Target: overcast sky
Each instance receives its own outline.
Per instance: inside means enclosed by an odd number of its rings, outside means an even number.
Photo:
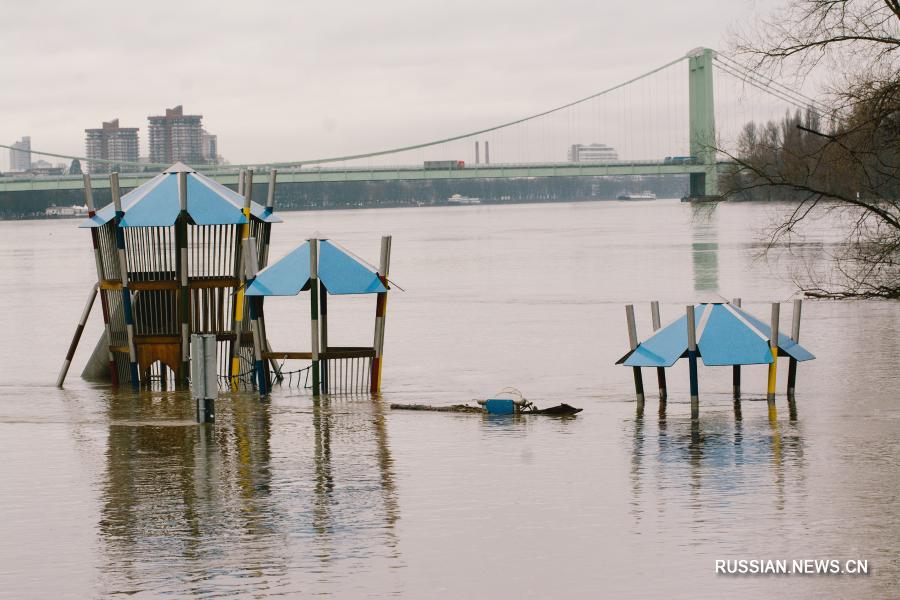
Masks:
[[[662,64],[697,46],[725,48],[730,31],[768,13],[779,0],[645,0],[641,2],[604,0],[536,2],[524,0],[394,0],[343,2],[269,1],[243,2],[194,0],[134,2],[112,1],[4,0],[0,5],[0,140],[6,144],[30,134],[34,149],[84,155],[84,129],[118,117],[122,126],[140,127],[141,153],[146,154],[146,117],[178,104],[203,115],[206,130],[218,134],[220,153],[233,163],[297,160],[374,150],[461,133],[532,113],[581,97]],[[0,168],[8,167],[8,151],[0,151]]]

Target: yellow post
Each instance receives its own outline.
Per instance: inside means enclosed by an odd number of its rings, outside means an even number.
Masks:
[[[237,276],[239,282],[234,298],[234,323],[233,330],[235,338],[232,348],[231,377],[231,387],[233,391],[237,391],[239,382],[242,329],[244,310],[244,290],[246,279],[246,275],[240,255],[242,248],[243,240],[249,239],[250,227],[250,209],[252,193],[252,185],[253,171],[244,171],[240,180],[243,184],[244,200],[243,213],[246,223],[241,226],[240,241],[236,247],[238,255],[236,262]]]
[[[778,352],[779,321],[780,303],[772,303],[771,322],[770,348],[773,360],[769,365],[768,372],[767,398],[769,415],[770,419],[775,420],[777,416],[775,400],[776,390],[776,379]]]

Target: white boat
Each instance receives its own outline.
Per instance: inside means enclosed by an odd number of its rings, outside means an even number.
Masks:
[[[463,196],[459,194],[454,194],[447,199],[448,204],[459,205],[473,205],[480,204],[481,200],[477,198]]]
[[[624,193],[620,194],[616,199],[623,200],[653,200],[658,199],[654,192],[648,191],[644,191],[638,194]]]

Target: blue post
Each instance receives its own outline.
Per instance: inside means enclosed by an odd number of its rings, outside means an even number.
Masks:
[[[689,373],[691,402],[691,419],[699,419],[699,398],[698,385],[697,362],[696,325],[695,324],[695,312],[693,304],[686,307],[687,324]]]

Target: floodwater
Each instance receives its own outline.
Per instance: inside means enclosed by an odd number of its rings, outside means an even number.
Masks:
[[[0,376],[0,589],[2,597],[229,596],[460,598],[549,598],[896,597],[900,591],[900,368],[900,304],[884,302],[804,301],[801,340],[818,358],[799,367],[796,411],[790,411],[783,393],[786,362],[780,365],[777,421],[767,418],[764,366],[744,369],[745,399],[736,412],[731,396],[731,369],[700,367],[701,418],[691,424],[685,363],[669,372],[670,400],[663,415],[657,408],[654,372],[644,373],[649,399],[643,416],[636,411],[630,370],[613,364],[627,349],[624,304],[635,303],[641,337],[650,331],[649,301],[659,299],[664,323],[683,314],[685,303],[741,296],[745,308],[767,320],[770,300],[790,301],[793,275],[817,264],[839,240],[837,225],[825,220],[791,252],[779,249],[760,261],[761,233],[782,206],[735,204],[701,209],[662,199],[654,202],[609,202],[287,213],[273,231],[273,258],[317,230],[376,263],[381,233],[393,233],[392,290],[388,304],[383,399],[340,395],[314,402],[306,389],[281,388],[263,403],[251,393],[221,394],[214,426],[196,426],[191,402],[181,392],[122,392],[81,381],[79,373],[100,331],[100,313],[93,314],[64,391],[52,387],[94,276],[89,235],[72,221],[0,222],[0,328],[6,341]],[[577,418],[499,417],[391,411],[389,403],[451,404],[489,395],[513,385],[540,406],[566,402],[585,409]],[[716,575],[716,559],[867,559],[869,575]],[[303,296],[266,301],[269,332],[275,349],[305,350],[309,340],[308,307]],[[375,300],[338,297],[329,302],[332,345],[370,344]],[[791,304],[784,304],[781,323],[790,323]]]

